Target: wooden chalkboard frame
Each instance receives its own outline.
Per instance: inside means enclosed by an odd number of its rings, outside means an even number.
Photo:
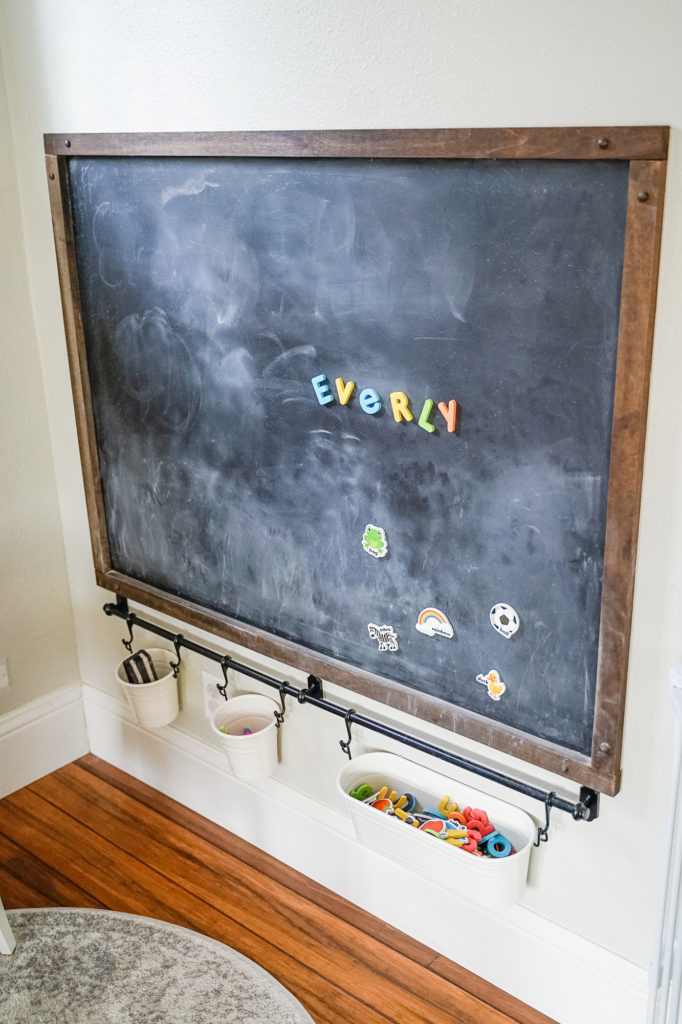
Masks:
[[[81,134],[44,136],[46,164],[70,368],[96,578],[98,585],[224,638],[449,729],[609,795],[618,793],[644,447],[669,131],[668,127],[648,127],[261,132],[154,134]],[[68,176],[68,160],[75,156],[154,156],[383,158],[605,160],[629,161],[629,185],[608,496],[593,744],[590,758],[536,739],[449,704],[209,610],[113,570],[109,551],[85,347]]]

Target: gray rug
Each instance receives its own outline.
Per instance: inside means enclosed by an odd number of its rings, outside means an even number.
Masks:
[[[194,932],[148,918],[106,911],[73,909],[13,910],[7,913],[18,946],[12,955],[0,956],[0,1023],[7,1024],[224,1024],[313,1024],[312,1019],[293,995],[255,963],[225,945]]]

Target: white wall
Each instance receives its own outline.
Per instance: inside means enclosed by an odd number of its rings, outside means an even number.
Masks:
[[[42,155],[42,132],[612,124],[668,124],[673,125],[651,396],[621,794],[614,800],[604,799],[601,820],[589,826],[558,817],[551,842],[537,855],[526,907],[643,967],[649,961],[668,776],[671,724],[667,685],[668,667],[681,656],[677,582],[682,576],[682,404],[680,400],[682,293],[679,284],[682,243],[682,77],[679,58],[682,6],[674,0],[575,0],[570,4],[549,0],[461,2],[457,0],[291,0],[287,4],[271,0],[135,0],[6,0],[3,10],[7,74],[33,298],[47,398],[82,676],[101,689],[115,692],[111,669],[120,656],[120,625],[105,619],[99,610],[107,595],[95,589],[71,402]],[[339,723],[307,709],[297,709],[287,737],[281,779],[334,804],[333,779],[342,761]],[[207,737],[199,706],[198,664],[194,661],[186,679],[181,729]]]
[[[56,689],[75,683],[79,677],[54,470],[44,398],[40,360],[32,316],[11,131],[2,64],[0,60],[0,214],[0,351],[2,358],[0,384],[0,656],[6,659],[11,687],[0,690],[0,715]]]

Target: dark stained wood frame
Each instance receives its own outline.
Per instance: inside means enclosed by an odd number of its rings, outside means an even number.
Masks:
[[[64,318],[96,577],[100,586],[258,652],[324,678],[609,795],[618,793],[644,447],[669,128],[647,127],[261,132],[158,134],[45,135],[46,163]],[[71,156],[189,156],[225,157],[288,157],[474,159],[628,160],[630,171],[607,513],[593,745],[590,758],[490,722],[483,717],[306,648],[174,596],[113,570],[109,552],[85,348],[67,166]]]

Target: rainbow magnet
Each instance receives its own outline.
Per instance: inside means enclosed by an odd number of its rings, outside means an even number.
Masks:
[[[367,524],[363,535],[362,542],[363,549],[375,558],[382,558],[386,556],[388,552],[388,544],[385,531],[383,529],[372,524]]]
[[[367,627],[370,638],[378,641],[378,650],[382,652],[398,650],[398,636],[391,626],[385,624],[380,626],[370,622]]]
[[[479,673],[476,677],[476,681],[488,687],[488,696],[495,701],[499,700],[506,690],[506,685],[501,679],[499,672],[493,668],[485,675]]]
[[[454,634],[453,628],[447,617],[441,610],[432,607],[428,607],[423,609],[418,618],[416,625],[417,630],[427,636],[433,636],[437,635],[447,638],[452,638]]]

